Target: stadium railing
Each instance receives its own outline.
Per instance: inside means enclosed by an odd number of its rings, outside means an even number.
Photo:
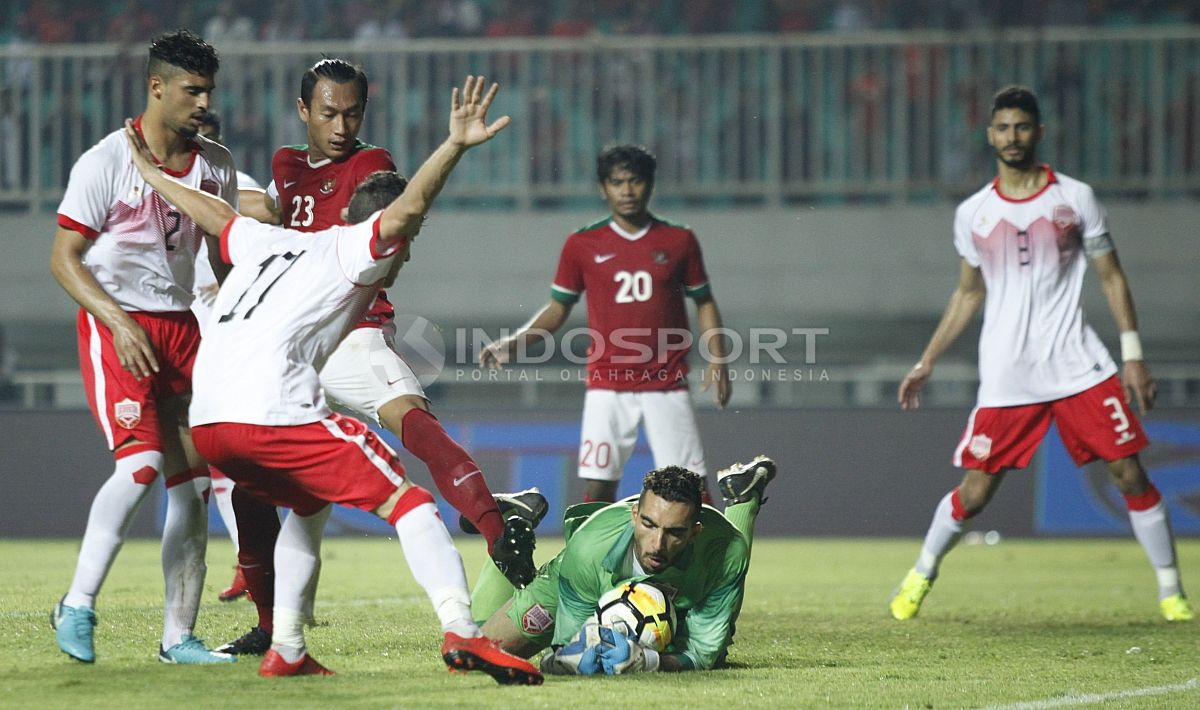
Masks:
[[[910,361],[883,361],[874,363],[788,366],[764,366],[735,363],[730,365],[734,387],[730,407],[896,408],[896,387],[912,365]],[[577,409],[581,404],[586,374],[581,367],[541,366],[488,371],[474,368],[447,369],[425,389],[440,406],[479,409]],[[0,397],[0,409],[85,409],[86,397],[78,370],[21,370],[11,375],[8,398]],[[949,361],[938,364],[936,376],[922,393],[922,407],[972,408],[978,387],[977,370],[974,362]],[[1151,366],[1159,387],[1157,405],[1172,408],[1200,408],[1200,364],[1164,363]],[[710,393],[701,391],[700,368],[693,368],[691,380],[694,401],[698,407],[714,407]]]
[[[593,159],[598,148],[611,141],[646,143],[660,158],[659,197],[733,204],[783,204],[795,201],[873,198],[910,202],[956,195],[988,178],[984,141],[970,137],[984,126],[989,95],[1003,84],[1022,82],[1039,91],[1048,123],[1043,156],[1108,193],[1165,198],[1200,189],[1200,30],[1191,26],[1111,29],[1048,29],[978,33],[892,32],[851,35],[755,35],[704,37],[598,37],[581,40],[419,40],[363,45],[345,42],[262,43],[222,46],[216,105],[239,167],[263,180],[274,147],[305,140],[294,109],[301,72],[322,55],[344,56],[364,64],[371,78],[371,107],[363,138],[391,149],[400,165],[412,167],[442,138],[449,87],[468,73],[485,74],[505,86],[495,112],[511,114],[517,123],[457,177],[449,198],[467,204],[524,209],[567,204],[594,196]],[[144,106],[144,45],[0,46],[0,206],[52,210],[77,156]]]

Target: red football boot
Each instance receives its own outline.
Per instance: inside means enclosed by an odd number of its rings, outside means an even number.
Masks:
[[[308,675],[315,675],[332,676],[334,672],[326,668],[306,653],[300,660],[294,663],[287,663],[280,654],[271,648],[265,655],[258,671],[259,675],[265,677],[278,677]]]
[[[229,587],[223,591],[218,595],[218,599],[223,602],[231,602],[248,595],[248,587],[241,566],[239,565],[235,567],[235,575]]]
[[[482,671],[494,678],[499,684],[538,685],[545,680],[539,670],[527,661],[502,650],[497,642],[483,637],[465,638],[447,631],[442,649],[442,656],[450,671]]]

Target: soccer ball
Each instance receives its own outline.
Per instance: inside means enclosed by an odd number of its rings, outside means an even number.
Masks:
[[[676,621],[676,613],[674,605],[661,589],[646,581],[624,583],[601,596],[597,602],[595,617],[600,624],[635,637],[641,645],[661,652],[666,649],[672,640]]]

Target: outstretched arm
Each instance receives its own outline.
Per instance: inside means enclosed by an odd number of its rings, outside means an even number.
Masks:
[[[1121,336],[1123,368],[1122,375],[1127,402],[1134,401],[1143,413],[1153,407],[1157,393],[1157,385],[1144,361],[1137,329],[1137,317],[1128,282],[1114,249],[1094,259],[1093,263],[1098,273],[1103,291]]]
[[[908,373],[899,387],[898,400],[904,410],[919,408],[920,392],[931,376],[934,364],[963,331],[983,303],[986,296],[986,287],[980,269],[962,260],[960,264],[959,283],[948,304],[938,325],[918,363]]]
[[[527,323],[511,336],[499,340],[491,344],[480,353],[479,361],[481,366],[494,369],[508,363],[519,347],[526,348],[535,340],[547,338],[564,324],[572,309],[571,305],[552,299]]]
[[[420,167],[402,194],[386,208],[381,217],[379,233],[382,246],[386,249],[405,238],[416,235],[426,214],[462,155],[470,148],[488,141],[507,126],[511,119],[507,116],[503,116],[490,124],[486,123],[487,113],[499,89],[495,83],[484,93],[485,77],[467,76],[461,92],[456,86],[452,91],[452,106],[450,114],[448,137]]]
[[[131,119],[126,119],[124,132],[131,147],[133,163],[146,182],[160,194],[185,214],[203,231],[210,235],[218,235],[230,221],[239,215],[230,205],[220,198],[189,186],[164,173],[155,162],[142,136],[135,130]],[[218,271],[219,277],[224,275]]]

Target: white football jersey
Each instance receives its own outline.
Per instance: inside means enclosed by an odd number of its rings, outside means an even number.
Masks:
[[[221,236],[222,258],[233,266],[217,297],[194,366],[190,420],[193,425],[222,422],[285,426],[311,423],[329,415],[317,374],[344,335],[354,326],[374,298],[398,248],[385,253],[378,251],[378,213],[354,226],[336,226],[316,233],[303,233],[241,217],[231,221]]]
[[[979,406],[998,407],[1050,401],[1079,393],[1117,373],[1117,367],[1108,352],[1086,320],[1079,301],[1087,263],[1082,241],[1107,234],[1105,214],[1089,185],[1047,168],[1048,184],[1035,195],[1018,201],[1003,196],[995,180],[959,205],[954,222],[954,246],[968,264],[980,268],[987,288],[983,327],[979,345]]]
[[[165,312],[186,311],[192,301],[195,257],[204,234],[194,223],[150,187],[133,166],[126,136],[115,130],[82,155],[74,165],[58,214],[58,226],[79,232],[91,240],[82,261],[101,286],[125,311]],[[218,196],[237,208],[237,181],[232,159],[226,147],[197,135],[193,140],[192,161],[186,171],[168,173],[190,186]]]

